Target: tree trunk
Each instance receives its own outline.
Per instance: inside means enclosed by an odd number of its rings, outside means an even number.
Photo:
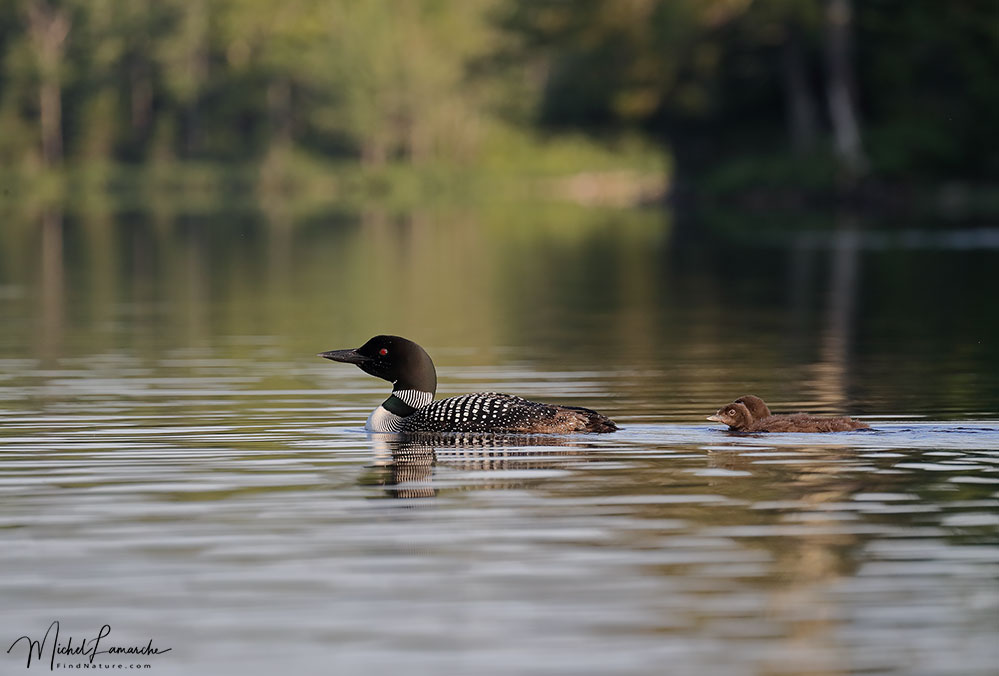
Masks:
[[[410,116],[407,120],[405,131],[406,147],[408,157],[410,164],[417,165],[425,162],[430,154],[428,136],[423,124],[415,119],[415,116]]]
[[[131,126],[136,135],[145,134],[151,121],[153,91],[152,84],[147,65],[139,60],[138,56],[130,68],[131,92],[130,102],[131,106]]]
[[[285,76],[270,82],[267,91],[268,110],[270,121],[270,144],[282,147],[286,147],[291,145],[293,134],[292,107],[292,88],[291,83]]]
[[[61,161],[63,153],[62,143],[61,98],[61,89],[57,81],[43,81],[40,86],[40,106],[42,153],[44,164],[49,167],[57,166]]]
[[[36,52],[39,70],[39,107],[43,164],[50,167],[58,165],[62,161],[63,150],[60,69],[65,42],[71,24],[65,12],[51,7],[43,0],[38,0],[28,5],[28,25],[31,42]]]
[[[852,18],[851,0],[827,0],[826,13],[826,38],[827,96],[836,154],[852,180],[858,178],[866,170],[866,160],[862,149],[858,115],[856,106],[854,81],[850,53],[850,38]]]
[[[183,146],[185,159],[190,159],[194,157],[199,148],[200,136],[199,122],[200,123],[199,109],[197,99],[189,102],[183,113]]]
[[[361,154],[362,165],[370,167],[380,167],[386,164],[388,154],[386,144],[380,134],[375,133],[370,137],[362,141]]]
[[[802,47],[800,29],[796,26],[791,26],[782,53],[782,70],[786,100],[789,132],[792,150],[797,154],[807,153],[814,148],[817,135],[817,107],[808,80],[804,51]]]

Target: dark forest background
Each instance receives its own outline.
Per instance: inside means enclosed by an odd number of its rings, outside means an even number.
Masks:
[[[122,177],[158,167],[240,167],[257,177],[292,176],[347,168],[488,169],[540,174],[629,167],[638,175],[659,171],[687,190],[772,196],[873,191],[903,202],[930,193],[959,201],[972,194],[993,201],[999,158],[995,128],[999,115],[999,3],[990,0],[286,0],[7,0],[0,4],[0,169],[8,180],[35,181],[52,174],[102,171]]]

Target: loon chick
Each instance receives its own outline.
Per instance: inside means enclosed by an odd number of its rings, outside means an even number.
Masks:
[[[789,414],[771,414],[763,400],[751,395],[747,395],[719,409],[715,415],[709,416],[708,420],[724,423],[728,425],[730,431],[747,432],[784,432],[813,433],[836,432],[870,429],[867,424],[845,417],[816,416],[803,413]]]
[[[760,420],[772,415],[770,410],[767,405],[760,397],[753,395],[743,395],[734,401],[734,403],[740,403],[745,405],[751,414],[754,420]]]
[[[397,336],[381,335],[372,338],[358,349],[332,350],[317,355],[335,361],[355,364],[365,372],[393,383],[392,395],[370,414],[365,428],[373,432],[400,433],[456,432],[463,433],[541,433],[612,432],[618,429],[612,420],[590,409],[534,402],[515,396],[496,393],[474,393],[433,401],[437,385],[436,373],[432,360],[425,350],[414,342]]]

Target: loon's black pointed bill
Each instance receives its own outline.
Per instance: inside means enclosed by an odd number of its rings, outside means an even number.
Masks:
[[[359,364],[371,361],[371,358],[363,355],[352,349],[346,350],[332,350],[320,353],[317,356],[339,362],[355,364]]]

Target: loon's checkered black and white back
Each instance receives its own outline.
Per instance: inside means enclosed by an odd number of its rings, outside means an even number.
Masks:
[[[381,335],[373,338],[359,348],[351,350],[332,350],[319,355],[332,360],[354,364],[366,372],[393,383],[393,394],[373,411],[366,424],[367,429],[376,432],[417,434],[461,433],[470,434],[507,433],[534,433],[611,432],[617,429],[615,423],[604,415],[585,408],[541,403],[506,394],[494,393],[475,393],[433,401],[436,384],[436,372],[428,353],[415,343],[397,336]]]
[[[438,400],[402,419],[401,432],[434,432],[484,433],[495,432],[522,433],[540,432],[547,433],[590,432],[604,432],[616,430],[616,426],[609,418],[589,409],[538,403],[516,396],[498,393],[474,393]]]

